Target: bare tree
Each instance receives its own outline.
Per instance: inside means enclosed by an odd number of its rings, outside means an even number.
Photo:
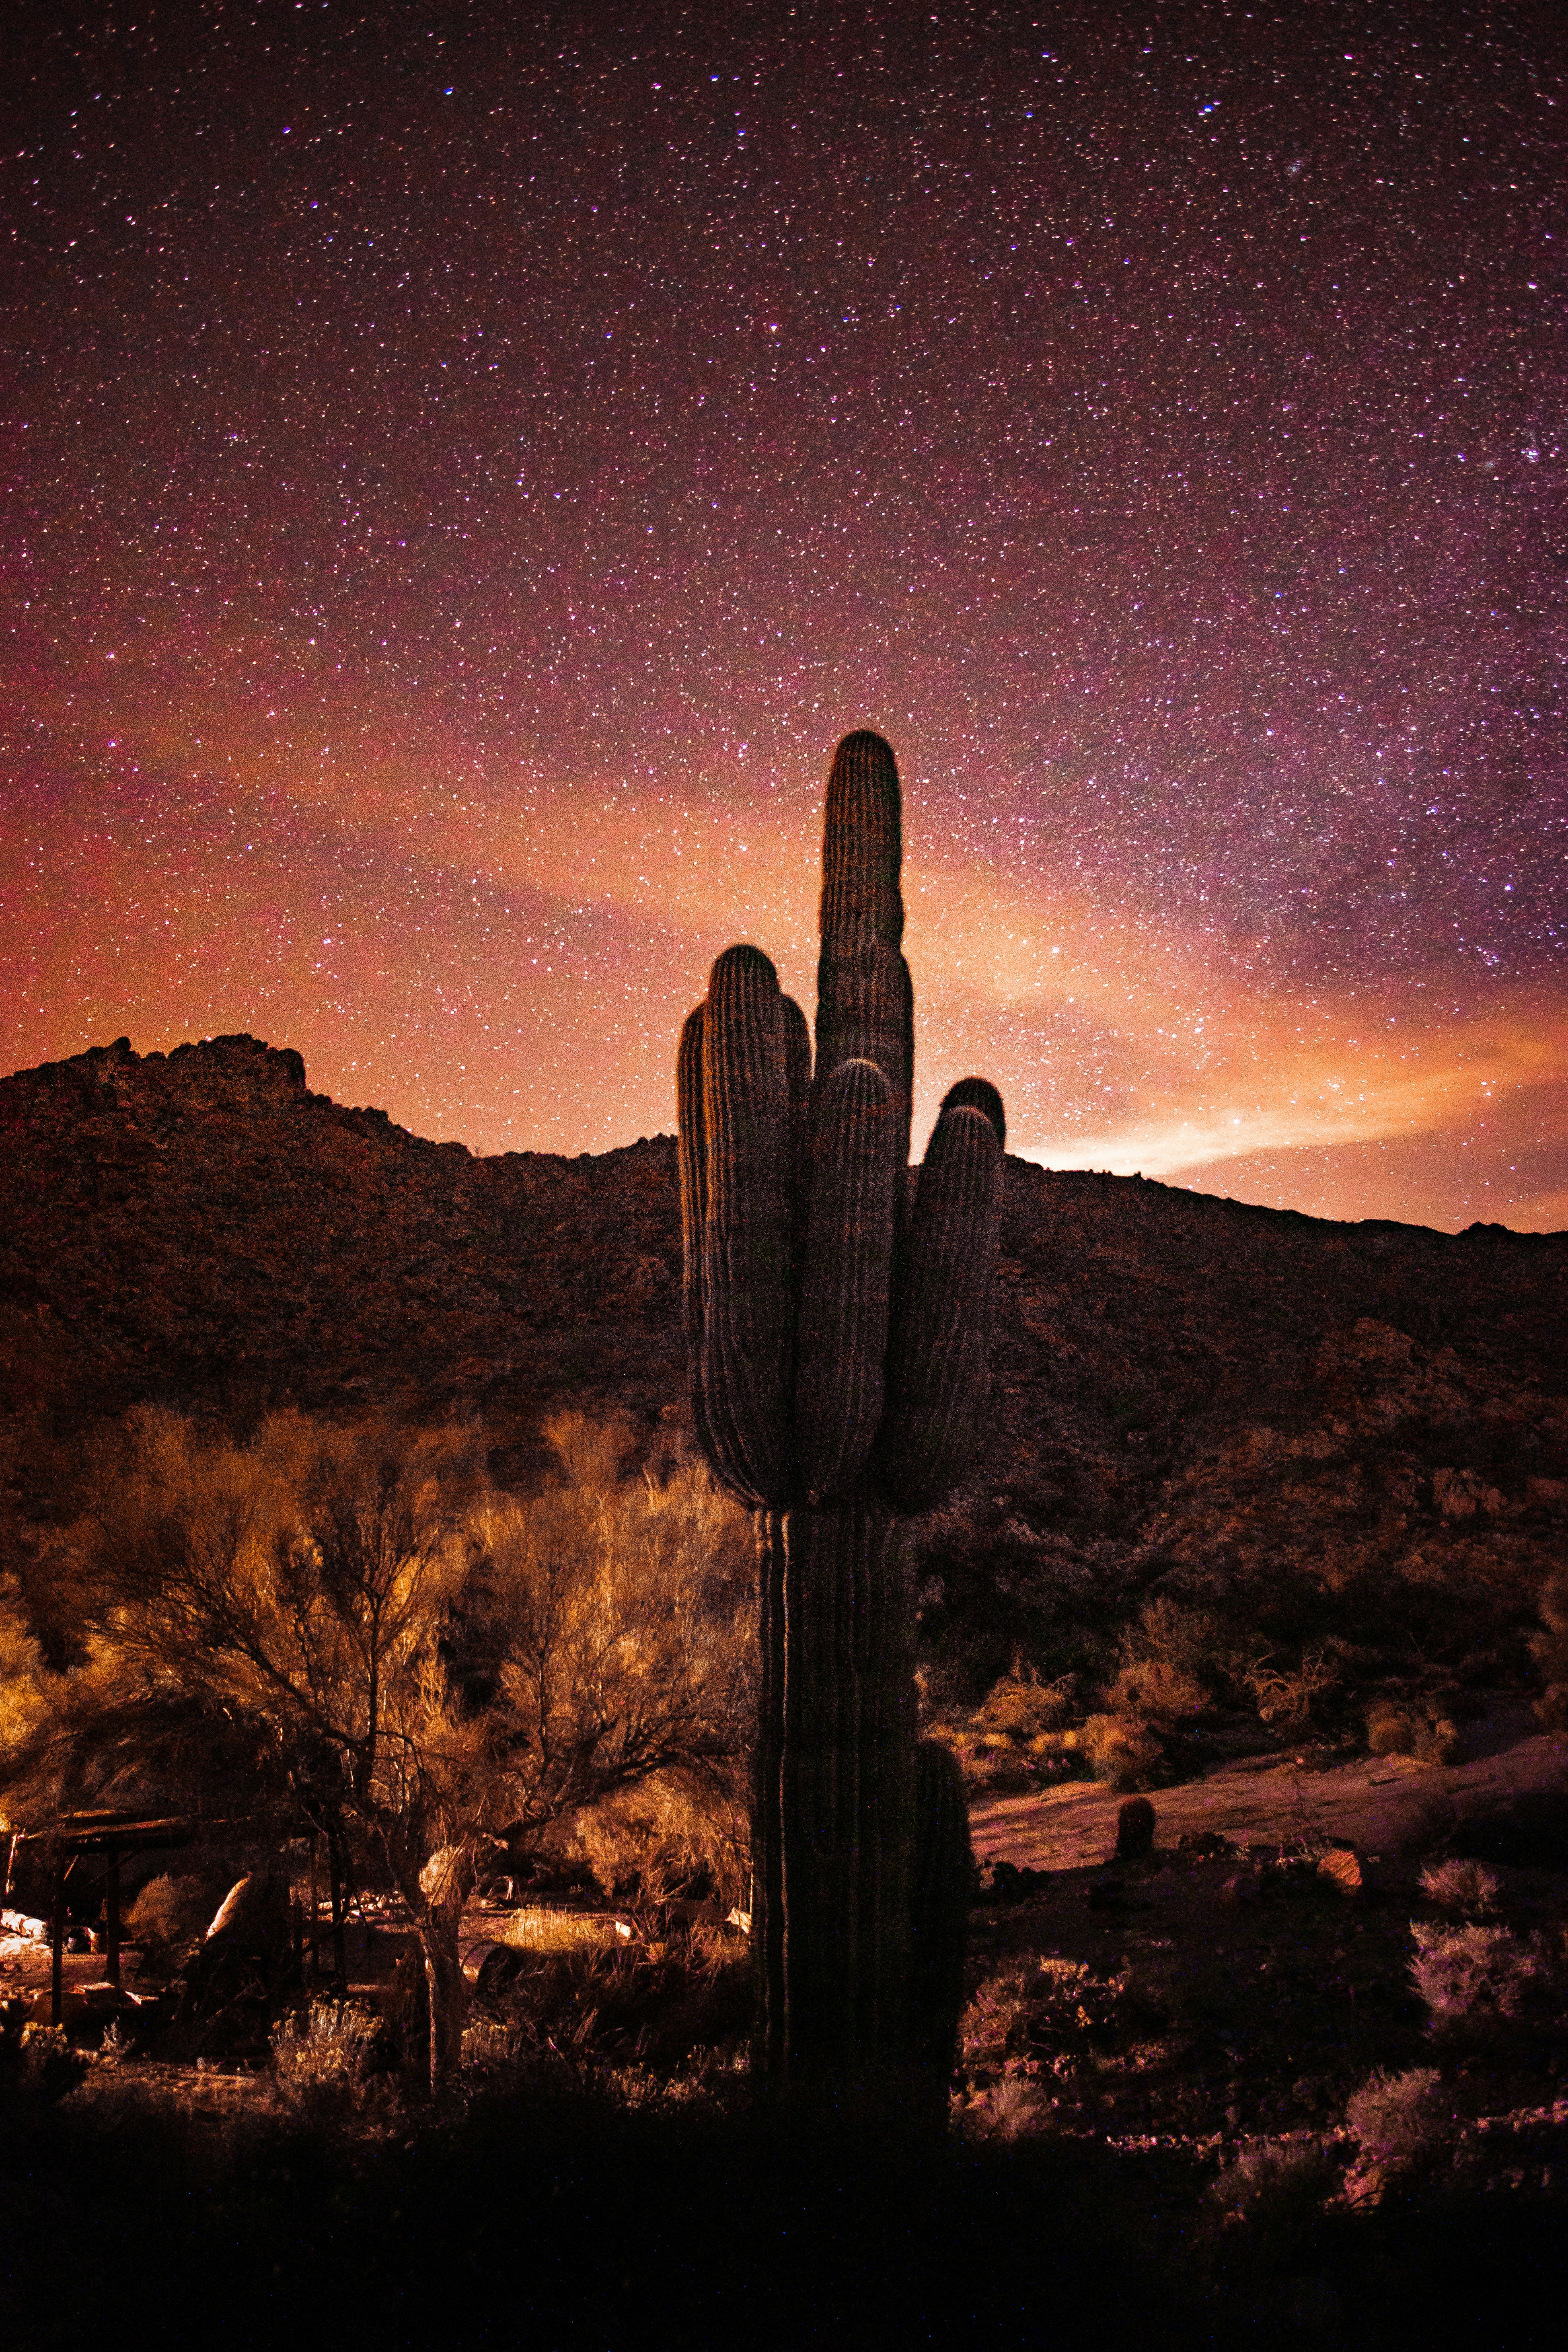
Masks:
[[[472,1432],[327,1427],[295,1414],[274,1416],[245,1447],[162,1412],[134,1417],[119,1476],[89,1531],[96,1643],[53,1714],[54,1754],[81,1785],[86,1759],[156,1738],[194,1705],[209,1728],[243,1742],[333,1835],[350,1825],[378,1856],[410,1909],[431,1995],[431,2085],[439,2090],[459,2059],[466,1999],[460,1964],[461,1915],[491,1846],[659,1773],[719,1771],[744,1735],[747,1675],[741,1629],[747,1556],[742,1521],[690,1460],[627,1478],[628,1428],[565,1418],[548,1429],[559,1475],[540,1495],[522,1501],[489,1490]],[[48,1736],[28,1747],[35,1780]]]

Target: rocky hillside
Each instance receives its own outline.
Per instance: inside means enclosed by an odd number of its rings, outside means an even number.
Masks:
[[[1452,1664],[1522,1666],[1521,1632],[1568,1532],[1568,1240],[1478,1226],[1457,1237],[1384,1222],[1334,1224],[1130,1180],[1051,1172],[1007,1162],[993,1453],[963,1507],[923,1530],[928,1640],[984,1669],[1019,1644],[1053,1671],[1074,1656],[1075,1627],[1122,1615],[1151,1590],[1248,1612],[1263,1642],[1293,1643],[1340,1625],[1409,1642]],[[668,1137],[575,1161],[526,1152],[478,1159],[308,1091],[300,1056],[241,1035],[139,1057],[125,1041],[0,1082],[0,1397],[9,1427],[12,1527],[47,1517],[87,1430],[146,1398],[243,1422],[282,1402],[330,1412],[376,1399],[417,1414],[471,1410],[492,1430],[501,1475],[526,1476],[541,1417],[560,1403],[619,1404],[646,1421],[685,1417],[675,1144]]]

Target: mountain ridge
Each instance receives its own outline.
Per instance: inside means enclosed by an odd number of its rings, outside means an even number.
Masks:
[[[1376,1218],[1348,1225],[1128,1178],[1055,1171],[1011,1158],[1005,1164],[989,1455],[957,1508],[921,1531],[932,1635],[1003,1596],[995,1639],[1047,1649],[1086,1578],[1105,1607],[1130,1606],[1147,1591],[1202,1591],[1218,1575],[1267,1580],[1264,1559],[1280,1546],[1324,1588],[1379,1573],[1402,1587],[1508,1588],[1510,1621],[1522,1627],[1568,1529],[1568,1237],[1477,1225],[1457,1235]],[[241,1034],[139,1056],[125,1040],[0,1080],[0,1143],[11,1176],[0,1205],[0,1406],[10,1433],[12,1511],[26,1523],[49,1517],[67,1456],[92,1426],[150,1401],[246,1424],[274,1407],[477,1413],[491,1435],[500,1475],[533,1475],[542,1420],[563,1406],[625,1410],[637,1424],[688,1427],[675,1139],[659,1136],[598,1155],[473,1154],[310,1091],[300,1055]]]

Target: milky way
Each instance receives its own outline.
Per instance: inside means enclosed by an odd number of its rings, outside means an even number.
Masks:
[[[1052,1165],[1103,1167],[1331,1215],[1568,1224],[1568,992],[1563,971],[1563,185],[1568,45],[1556,10],[1076,6],[1036,23],[1008,8],[506,9],[279,4],[147,8],[114,30],[38,11],[7,100],[5,205],[11,268],[0,1066],[26,1066],[128,1033],[138,1051],[241,1029],[302,1050],[313,1086],[477,1149],[595,1150],[671,1127],[675,1035],[721,947],[751,937],[810,1002],[821,789],[837,735],[873,725],[900,758],[921,1118],[963,1069],[1002,1085],[1016,1147]]]

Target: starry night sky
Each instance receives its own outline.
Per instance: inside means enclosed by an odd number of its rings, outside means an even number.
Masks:
[[[139,1052],[239,1029],[303,1051],[311,1086],[475,1149],[597,1150],[672,1127],[675,1038],[718,950],[750,937],[811,1009],[821,794],[835,740],[865,724],[889,737],[905,777],[907,946],[917,991],[917,1127],[953,1076],[979,1068],[1004,1087],[1014,1146],[1052,1165],[1114,1169],[1331,1216],[1568,1225],[1568,982],[1563,966],[1564,187],[1568,36],[1555,6],[926,6],[126,5],[111,17],[20,11],[3,129],[7,270],[0,1067],[26,1066],[127,1034]]]

